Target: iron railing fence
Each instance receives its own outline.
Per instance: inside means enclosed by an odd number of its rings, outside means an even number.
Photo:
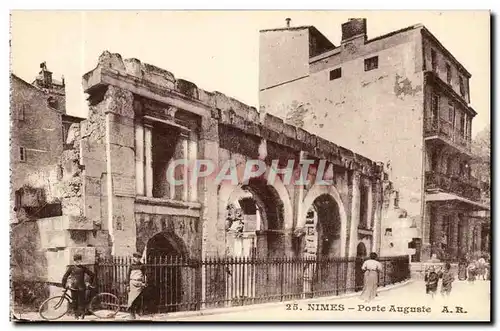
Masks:
[[[147,286],[141,299],[143,310],[149,312],[168,312],[248,305],[271,302],[296,300],[315,297],[334,296],[362,290],[364,275],[361,269],[364,259],[354,258],[285,258],[265,259],[241,257],[217,258],[207,258],[203,260],[195,260],[174,256],[155,257],[147,260],[145,264]],[[125,309],[127,305],[126,278],[131,259],[127,257],[111,257],[106,259],[102,259],[96,263],[97,283],[99,292],[111,292],[119,297],[121,309]],[[410,277],[409,256],[380,257],[383,268],[379,275],[379,287],[404,281]]]

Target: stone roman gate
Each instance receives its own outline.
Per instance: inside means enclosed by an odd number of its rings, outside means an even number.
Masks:
[[[200,258],[208,256],[248,256],[253,253],[261,257],[285,257],[318,255],[332,257],[356,256],[361,244],[366,252],[377,251],[383,204],[384,171],[382,165],[293,126],[284,123],[282,119],[266,114],[218,92],[207,92],[188,81],[175,78],[172,73],[134,59],[122,60],[121,55],[103,52],[96,68],[83,76],[83,83],[90,107],[88,119],[82,123],[80,145],[83,191],[83,216],[108,235],[106,241],[93,246],[102,254],[127,255],[137,251],[147,254],[169,254]],[[266,182],[274,161],[280,170],[293,161],[293,174],[300,173],[300,160],[312,160],[307,176],[314,179],[317,173],[324,173],[323,179],[330,179],[332,184],[322,185],[314,180],[298,185],[293,181],[285,181],[286,174],[277,175],[272,182]],[[216,168],[212,175],[191,180],[195,167],[168,167],[174,160],[184,160],[191,164],[198,160],[211,160]],[[247,160],[261,160],[269,166],[261,176],[245,181],[242,175]],[[228,164],[236,171],[235,180],[216,181],[216,175]],[[173,169],[172,178],[185,179],[182,185],[173,185],[167,178],[167,169]],[[321,172],[320,160],[326,160]]]

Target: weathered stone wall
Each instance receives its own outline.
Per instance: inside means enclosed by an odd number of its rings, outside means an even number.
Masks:
[[[185,246],[185,252],[177,252],[183,254],[187,253],[189,258],[197,259],[201,257],[201,232],[199,228],[199,222],[198,218],[186,216],[172,215],[165,215],[141,213],[135,213],[135,219],[137,230],[137,235],[136,248],[138,252],[143,252],[149,240],[159,233],[163,232],[174,235],[181,239]]]
[[[14,75],[11,75],[11,97],[10,101],[11,117],[11,143],[10,156],[12,172],[10,177],[11,181],[11,200],[14,200],[14,192],[27,183],[28,176],[30,182],[36,179],[40,181],[53,181],[54,174],[50,175],[47,167],[57,164],[63,148],[62,143],[62,131],[61,112],[48,106],[47,100],[50,94],[44,92]],[[20,161],[20,147],[25,149],[26,161]],[[16,222],[16,214],[12,213],[11,221]],[[49,194],[49,199],[53,198]]]
[[[278,31],[265,31],[260,34],[259,65],[262,68],[259,76],[259,89],[263,89],[306,76],[309,72],[308,68],[309,58],[309,29],[305,28],[300,30]]]
[[[12,225],[10,238],[11,244],[11,276],[14,281],[41,281],[46,280],[47,274],[47,260],[42,245],[39,224],[36,222],[24,222]]]

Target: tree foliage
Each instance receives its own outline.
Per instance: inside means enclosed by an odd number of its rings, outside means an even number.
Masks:
[[[483,193],[489,198],[489,194],[491,177],[491,136],[490,125],[481,130],[472,141],[472,151],[475,156],[473,165],[476,177],[481,181]]]

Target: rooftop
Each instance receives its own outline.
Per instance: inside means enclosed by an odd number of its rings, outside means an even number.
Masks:
[[[423,24],[420,23],[412,25],[369,39],[365,41],[365,45],[366,44],[378,41],[412,30],[421,29],[422,33],[432,40],[441,50],[448,57],[457,65],[460,71],[461,71],[469,78],[472,76],[469,72],[453,55]],[[289,31],[309,29],[311,34],[317,35],[326,40],[331,44],[331,48],[314,57],[318,57],[330,55],[329,53],[339,48],[341,46],[336,46],[330,41],[316,28],[312,25],[302,25],[304,26],[288,27],[278,28],[272,29],[268,29],[260,30],[260,32],[285,31]]]

